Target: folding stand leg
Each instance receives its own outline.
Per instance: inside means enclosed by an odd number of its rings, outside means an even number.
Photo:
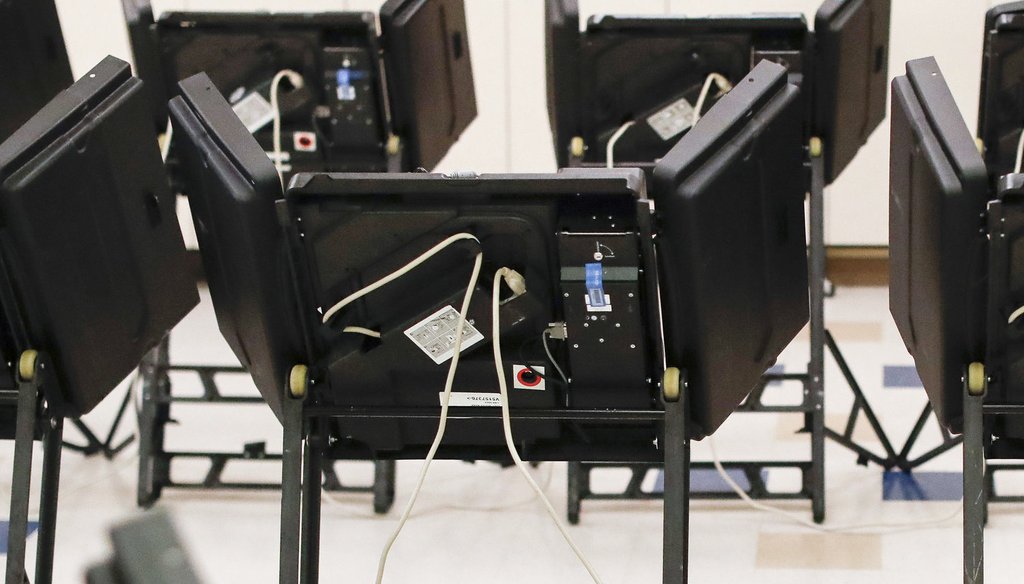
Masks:
[[[686,404],[688,397],[685,383],[680,383],[680,397],[675,401],[665,400],[664,463],[663,562],[663,584],[685,584],[688,580],[689,499],[690,481],[690,446],[686,425]]]
[[[35,383],[19,379],[18,386],[19,391],[15,435],[15,448],[12,475],[11,502],[5,584],[24,584],[27,580],[25,561],[28,531],[28,522],[34,435],[38,414],[38,406],[39,386]]]
[[[303,475],[301,546],[301,584],[317,584],[319,580],[319,561],[321,501],[323,477],[322,473],[323,459],[319,437],[311,433],[307,438],[305,447]]]
[[[805,387],[805,399],[809,399],[814,410],[810,412],[811,450],[812,513],[814,522],[821,523],[825,518],[825,472],[824,367],[825,327],[824,305],[826,274],[826,252],[824,230],[824,197],[825,179],[823,148],[811,146],[811,186],[809,198],[810,228],[809,276],[810,286],[810,361],[808,365],[808,383]]]
[[[169,391],[169,381],[166,374],[166,367],[169,362],[169,341],[166,337],[160,344],[146,355],[140,365],[140,374],[142,378],[139,420],[139,472],[137,490],[137,504],[141,507],[148,507],[154,504],[160,495],[160,484],[159,475],[165,472],[157,455],[163,444],[163,425],[160,420],[161,397],[164,392]]]
[[[36,557],[36,584],[49,584],[53,578],[53,568],[61,457],[62,452],[63,418],[53,417],[46,421],[47,426],[43,436],[43,467],[42,471],[39,514],[39,526]]]
[[[964,394],[963,468],[964,514],[963,520],[964,554],[964,584],[982,584],[984,580],[984,530],[986,518],[985,483],[985,457],[984,444],[983,395],[972,395],[967,384],[967,376],[965,373]]]
[[[284,400],[283,431],[281,531],[280,536],[280,563],[279,580],[280,584],[298,584],[301,544],[302,508],[303,439],[302,400],[287,398]]]

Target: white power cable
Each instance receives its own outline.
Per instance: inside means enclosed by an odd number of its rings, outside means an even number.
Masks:
[[[563,537],[596,584],[602,584],[599,576],[572,538],[547,496],[531,475],[527,466],[518,454],[513,437],[511,427],[508,392],[504,371],[500,343],[500,287],[502,279],[522,280],[522,276],[508,268],[502,268],[494,275],[492,294],[492,342],[495,367],[499,385],[503,427],[505,440],[509,453],[520,472],[541,501]]]
[[[293,70],[286,69],[278,72],[273,78],[270,87],[270,99],[273,116],[273,151],[275,167],[283,183],[283,173],[281,139],[281,115],[279,103],[279,91],[281,82],[287,77],[294,89],[299,89],[305,84],[302,75]]]
[[[711,73],[706,78],[694,108],[693,119],[693,126],[697,123],[702,116],[702,112],[707,99],[709,95],[712,84],[716,84],[719,89],[719,96],[732,90],[733,86],[729,80],[719,73]]]
[[[1015,168],[1015,173],[1021,173],[1024,168],[1024,128],[1022,130],[1017,149]]]
[[[1013,322],[1017,320],[1020,316],[1024,315],[1024,306],[1020,306],[1011,314],[1008,319],[1008,324],[1013,324]]]
[[[607,168],[614,168],[614,150],[616,145],[619,140],[636,122],[631,120],[619,127],[609,140],[606,149],[606,154]]]
[[[166,128],[163,141],[160,145],[160,152],[162,161],[166,163],[171,145],[173,134],[173,125],[171,120],[169,117]]]
[[[346,333],[359,334],[373,338],[380,339],[381,337],[381,333],[377,331],[363,327],[355,326],[346,326],[342,332]]]
[[[400,278],[414,269],[431,257],[452,244],[462,240],[480,241],[470,233],[459,233],[449,237],[422,254],[398,270],[372,284],[361,289],[349,295],[334,305],[323,314],[322,322],[326,324],[341,310],[350,303]]]
[[[827,533],[834,533],[875,531],[879,535],[885,535],[903,532],[920,530],[945,524],[960,516],[963,509],[963,502],[949,515],[927,521],[890,524],[883,523],[873,524],[861,524],[828,526],[817,524],[796,513],[756,501],[749,496],[745,490],[736,483],[724,468],[718,454],[713,437],[709,436],[707,440],[715,469],[723,480],[743,502],[755,509],[777,515],[802,526],[817,531]]]
[[[460,357],[466,320],[473,294],[476,287],[482,265],[483,253],[477,253],[472,274],[463,300],[455,334],[454,351],[450,364],[442,399],[437,431],[432,444],[423,462],[415,487],[394,531],[386,543],[379,560],[376,583],[381,584],[383,580],[384,572],[388,555],[408,519],[411,514],[421,490],[431,463],[443,439],[447,422],[449,402]]]

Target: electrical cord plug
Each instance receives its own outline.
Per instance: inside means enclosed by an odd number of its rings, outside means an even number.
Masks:
[[[524,276],[515,270],[507,268],[502,268],[502,275],[505,282],[512,291],[514,296],[505,301],[524,295],[527,291],[526,282]]]

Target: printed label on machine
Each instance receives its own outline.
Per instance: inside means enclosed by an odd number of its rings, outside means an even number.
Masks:
[[[441,364],[452,358],[454,354],[457,326],[460,315],[454,307],[448,305],[406,330],[405,335],[429,357],[437,364]],[[464,327],[462,346],[462,351],[484,340],[483,336],[468,320]]]
[[[273,109],[269,101],[259,93],[254,91],[243,98],[232,106],[235,113],[249,131],[254,133],[273,121],[274,117]]]
[[[647,118],[647,123],[659,136],[663,140],[668,140],[674,137],[693,126],[694,108],[687,99],[682,98],[673,103]]]
[[[500,394],[492,393],[452,392],[449,398],[449,407],[501,407]],[[444,398],[444,392],[439,392],[439,403],[443,406]]]

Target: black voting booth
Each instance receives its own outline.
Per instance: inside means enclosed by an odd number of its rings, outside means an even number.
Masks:
[[[979,108],[978,139],[983,148],[983,159],[987,168],[989,183],[988,192],[999,193],[1003,187],[999,180],[1014,171],[1024,125],[1024,71],[1017,64],[1024,54],[1024,3],[1016,2],[994,7],[986,14]],[[911,470],[961,444],[963,436],[959,434],[962,425],[959,395],[954,388],[941,393],[931,392],[929,404],[924,408],[904,447],[905,470]],[[997,475],[1024,472],[1024,464],[1012,460],[1020,457],[1017,441],[1022,435],[1020,421],[1013,418],[1000,419],[1003,441],[991,452],[985,468],[985,502],[1024,502],[1024,496],[1002,493],[998,487]],[[944,437],[941,444],[914,457],[910,455],[934,411]],[[939,387],[939,371],[943,366],[958,369],[963,363],[947,362],[944,366],[929,356],[919,364],[922,376],[931,375],[926,387]],[[963,338],[972,335],[980,335],[979,343],[985,339],[985,332],[969,331],[961,322],[959,330],[946,330],[944,335]],[[935,256],[934,261],[950,261],[947,256]],[[975,310],[982,310],[976,303]]]
[[[159,156],[140,80],[132,78],[128,65],[109,56],[74,85],[62,92],[0,146],[0,211],[5,219],[0,232],[0,302],[5,318],[0,340],[4,363],[0,399],[3,409],[17,408],[15,424],[3,427],[5,437],[15,439],[9,542],[6,584],[23,584],[27,578],[25,560],[33,439],[42,439],[44,445],[36,576],[39,583],[51,582],[63,419],[80,416],[92,410],[199,301],[189,270],[171,195]]]
[[[844,170],[886,114],[890,0],[828,0],[818,9],[813,34],[801,14],[760,14],[747,16],[682,18],[662,17],[591,16],[582,32],[577,0],[546,0],[548,108],[556,155],[560,165],[587,168],[607,166],[610,144],[614,167],[640,167],[650,176],[661,158],[693,125],[695,109],[702,104],[701,115],[728,89],[710,76],[720,74],[730,86],[740,86],[744,75],[762,60],[785,65],[791,82],[800,88],[799,113],[794,122],[806,147],[805,169],[796,174],[810,200],[810,248],[811,350],[807,372],[768,373],[755,383],[734,389],[746,397],[740,411],[803,413],[811,445],[811,459],[784,461],[726,461],[725,468],[742,472],[749,484],[750,497],[770,499],[810,499],[815,521],[824,521],[824,439],[828,437],[855,451],[861,462],[871,461],[890,469],[902,461],[885,435],[824,322],[825,260],[823,190]],[[661,494],[643,489],[643,479],[656,465],[632,465],[632,479],[621,493],[593,492],[590,487],[590,472],[605,465],[570,464],[568,518],[577,523],[582,500],[657,498]],[[824,427],[824,359],[827,346],[856,397],[845,430],[837,431]],[[803,402],[795,405],[768,405],[762,400],[770,385],[790,381],[804,384]],[[764,475],[772,469],[796,469],[802,475],[800,491],[770,491]],[[881,456],[855,443],[851,437],[862,412],[886,451]],[[733,498],[733,492],[693,493],[702,498]],[[655,180],[650,195],[657,203],[666,191]],[[694,463],[694,468],[713,469],[712,463]]]
[[[336,12],[301,14],[170,12],[155,18],[147,0],[122,0],[139,74],[150,88],[155,125],[161,130],[167,126],[167,101],[176,95],[179,81],[205,71],[267,151],[272,151],[270,124],[270,83],[277,72],[288,68],[300,74],[304,82],[300,88],[284,82],[279,91],[283,150],[289,157],[286,179],[296,172],[409,171],[421,167],[433,169],[477,114],[463,0],[387,0],[377,14],[366,12]]]
[[[297,172],[393,172],[435,167],[477,114],[463,0],[389,0],[377,15],[366,11],[300,14],[170,12],[155,18],[147,0],[125,0],[123,4],[137,68],[150,90],[155,125],[162,133],[167,125],[168,100],[179,93],[178,82],[202,71],[227,99],[264,151],[273,155],[273,129],[269,117],[271,82],[280,70],[291,69],[302,75],[301,88],[284,81],[280,90],[282,150],[289,158],[282,172],[286,181]],[[226,469],[250,460],[277,460],[281,455],[267,452],[264,442],[248,443],[241,452],[173,450],[165,446],[166,429],[173,421],[171,404],[259,404],[264,400],[223,390],[230,378],[247,375],[248,361],[260,362],[241,350],[241,335],[227,334],[244,367],[173,365],[166,344],[146,360],[138,504],[150,505],[160,497],[163,488],[279,488],[271,483],[231,480]],[[377,465],[372,487],[345,485],[333,468],[326,468],[325,481],[333,491],[373,491],[375,511],[387,512],[393,496],[394,464],[387,461]],[[190,175],[172,139],[168,164],[176,188],[195,199]],[[272,202],[282,195],[277,179],[263,183],[254,195],[272,214]],[[206,474],[197,480],[173,470],[176,461],[187,464],[189,460],[206,462]],[[172,392],[172,385],[200,385],[201,393]],[[263,262],[268,255],[249,260]],[[254,372],[259,384],[262,373]]]
[[[763,62],[663,160],[654,175],[667,194],[655,213],[647,197],[643,174],[635,170],[568,169],[554,175],[303,174],[296,177],[277,210],[278,231],[267,228],[272,216],[246,204],[252,193],[277,186],[260,148],[203,76],[185,81],[170,108],[186,171],[204,184],[193,211],[209,230],[200,236],[234,244],[216,246],[219,259],[206,256],[218,318],[226,335],[248,339],[247,353],[263,357],[251,365],[265,398],[284,422],[284,448],[280,582],[318,582],[321,473],[325,460],[423,458],[438,423],[440,389],[444,386],[446,334],[430,328],[452,320],[451,305],[464,295],[474,254],[483,253],[482,283],[504,265],[525,275],[527,293],[510,296],[504,289],[497,314],[503,357],[499,367],[511,387],[510,417],[520,453],[527,459],[666,464],[664,582],[686,582],[688,523],[689,440],[713,432],[746,396],[738,388],[753,385],[807,321],[806,264],[802,172],[804,161],[799,92],[781,66]],[[508,460],[495,401],[494,323],[488,314],[492,293],[478,281],[467,317],[473,319],[455,382],[448,432],[438,458]],[[432,246],[463,232],[476,238],[444,248],[418,268],[357,300],[324,325],[325,310],[344,296],[380,280]],[[254,266],[243,259],[257,246],[280,259]],[[563,331],[548,357],[537,342],[552,328]],[[724,360],[714,349],[730,346],[735,360]],[[378,332],[379,339],[351,332],[356,326]],[[763,343],[750,343],[750,330],[758,330]]]
[[[0,141],[5,140],[51,99],[73,82],[72,74],[54,0],[10,0],[0,4],[0,77],[3,81],[3,89],[0,93]]]
[[[1020,414],[1024,413],[1019,387],[1020,345],[1021,263],[1015,252],[1024,233],[1024,181],[1020,174],[1007,174],[991,183],[990,171],[963,120],[934,58],[908,62],[906,76],[894,80],[890,210],[892,265],[891,313],[915,362],[939,422],[950,431],[962,434],[964,470],[964,582],[983,583],[983,540],[987,486],[992,480],[985,467],[987,459],[1020,458]]]

